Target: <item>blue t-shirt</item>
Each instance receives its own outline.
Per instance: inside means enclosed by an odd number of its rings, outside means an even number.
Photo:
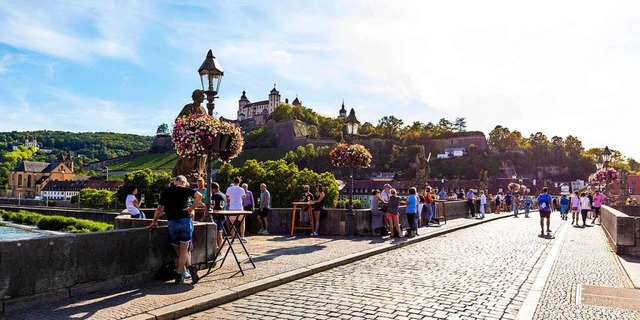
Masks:
[[[525,199],[524,202],[525,207],[530,207],[532,203],[532,200],[530,199]]]
[[[407,206],[406,213],[409,214],[414,214],[416,213],[417,199],[416,195],[409,195],[409,196],[407,199]]]
[[[271,199],[270,192],[267,190],[263,190],[265,191],[261,191],[260,196],[260,202],[262,207],[264,204],[264,208],[270,208],[271,206]]]
[[[512,196],[509,194],[507,194],[504,199],[506,204],[510,204],[512,200]]]
[[[539,211],[551,212],[549,211],[551,211],[550,207],[551,197],[549,194],[540,194],[538,197],[538,201]]]
[[[560,203],[562,206],[566,206],[568,205],[570,200],[566,197],[562,197],[564,198],[561,198]]]

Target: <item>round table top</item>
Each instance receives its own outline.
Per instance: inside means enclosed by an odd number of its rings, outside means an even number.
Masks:
[[[213,210],[209,213],[220,215],[235,215],[250,214],[254,213],[252,211],[236,210]]]

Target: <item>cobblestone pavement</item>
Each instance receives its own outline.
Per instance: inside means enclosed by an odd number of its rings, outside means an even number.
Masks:
[[[205,277],[195,286],[187,284],[178,286],[157,281],[110,291],[96,293],[46,304],[16,312],[0,313],[0,319],[22,320],[67,319],[71,318],[84,319],[119,319],[140,314],[180,302],[276,275],[376,247],[387,245],[391,242],[380,237],[351,239],[344,237],[313,237],[303,236],[292,238],[280,235],[249,237],[248,248],[256,263],[257,269],[247,269],[244,276],[229,277],[238,270],[233,260],[228,260],[223,268]],[[477,222],[470,219],[454,219],[438,228],[422,228],[420,235],[430,234],[437,230],[443,230]],[[502,216],[490,214],[486,218],[490,220]]]
[[[553,242],[549,239],[539,237],[539,220],[536,212],[531,219],[519,218],[505,219],[448,234],[372,257],[276,287],[212,309],[183,318],[185,319],[354,319],[513,319],[524,299],[528,278],[542,253]],[[560,218],[554,215],[551,228],[559,226]]]
[[[577,303],[576,291],[578,284],[624,288],[633,288],[625,272],[610,247],[603,229],[598,225],[582,229],[568,225],[562,246],[558,257],[543,291],[534,319],[640,319],[640,312],[629,310],[582,305]]]

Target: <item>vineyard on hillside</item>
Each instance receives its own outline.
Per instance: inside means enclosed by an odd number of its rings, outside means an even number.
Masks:
[[[150,169],[154,171],[160,170],[170,172],[174,167],[179,156],[173,151],[168,151],[168,152],[156,154],[147,154],[125,160],[125,161],[108,166],[110,171],[132,171],[146,169]],[[287,151],[275,148],[271,148],[267,149],[260,149],[244,150],[238,157],[230,162],[235,166],[242,166],[246,160],[255,159],[259,161],[276,160],[283,158]],[[214,167],[218,167],[220,163],[216,162]]]

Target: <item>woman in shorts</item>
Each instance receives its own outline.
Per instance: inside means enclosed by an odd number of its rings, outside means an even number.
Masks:
[[[396,189],[392,188],[390,191],[390,195],[387,206],[387,210],[386,217],[391,223],[392,232],[391,235],[393,235],[393,230],[397,231],[398,237],[403,237],[399,222],[399,212],[400,198],[397,194]]]
[[[575,223],[577,225],[579,220],[580,204],[580,199],[578,191],[575,191],[570,200],[570,206],[572,214],[572,225]]]

